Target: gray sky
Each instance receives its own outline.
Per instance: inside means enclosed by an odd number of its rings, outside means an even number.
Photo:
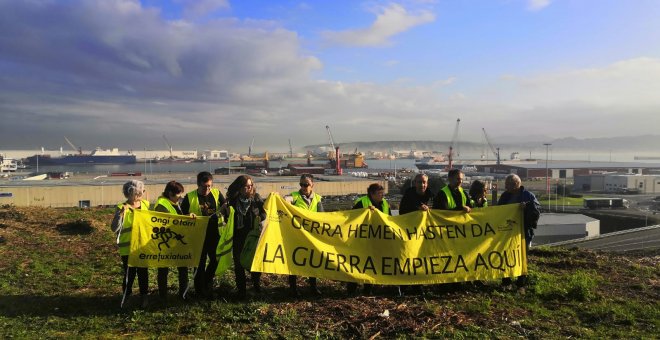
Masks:
[[[177,149],[216,148],[244,151],[255,135],[255,150],[287,150],[289,137],[296,147],[327,142],[326,125],[330,125],[337,142],[380,140],[450,140],[457,116],[461,118],[461,139],[479,141],[484,126],[492,137],[519,135],[584,138],[658,133],[660,126],[660,58],[658,21],[634,12],[617,20],[636,19],[642,23],[609,42],[598,29],[571,32],[571,23],[564,22],[567,31],[550,38],[539,24],[578,9],[563,7],[552,1],[496,1],[475,4],[474,13],[491,13],[494,2],[501,11],[521,18],[492,39],[478,39],[479,34],[454,25],[450,16],[463,17],[468,9],[428,1],[370,2],[366,3],[284,2],[282,6],[212,0],[196,1],[142,1],[118,0],[96,1],[0,0],[0,149],[66,146],[64,136],[85,149],[97,147],[165,149],[164,134]],[[575,35],[594,44],[593,48],[568,39]],[[607,31],[620,22],[597,22]],[[486,14],[474,14],[478,23],[486,18]],[[619,43],[624,52],[606,46]],[[564,42],[570,53],[560,54]],[[615,2],[605,1],[603,6],[618,6]],[[639,8],[641,14],[651,9]]]

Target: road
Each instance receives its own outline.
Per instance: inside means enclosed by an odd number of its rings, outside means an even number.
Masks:
[[[642,250],[660,249],[660,225],[656,225],[643,228],[601,235],[601,236],[586,240],[574,240],[549,244],[546,246],[552,246],[573,247],[596,250],[619,252]]]

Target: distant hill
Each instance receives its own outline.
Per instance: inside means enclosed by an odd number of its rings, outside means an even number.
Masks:
[[[599,138],[589,138],[583,139],[572,137],[553,139],[539,139],[544,136],[498,137],[491,138],[494,146],[509,150],[527,150],[531,148],[540,149],[544,148],[543,143],[547,142],[551,143],[554,150],[573,150],[608,151],[624,151],[628,150],[641,151],[657,151],[660,155],[660,135],[643,135],[641,136],[626,136]],[[392,150],[438,151],[447,152],[450,145],[449,141],[408,140],[410,141],[381,141],[340,143],[340,147],[345,151],[357,149],[361,151],[381,151],[386,152]],[[481,151],[487,148],[483,142],[468,142],[460,141],[457,147],[464,152]],[[313,149],[329,146],[326,144],[306,145],[304,149]]]

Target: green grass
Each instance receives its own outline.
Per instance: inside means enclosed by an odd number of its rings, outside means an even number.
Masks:
[[[218,299],[181,301],[177,297],[175,271],[170,272],[170,296],[166,301],[158,298],[154,270],[150,270],[150,305],[142,311],[134,297],[125,309],[119,309],[121,278],[120,263],[108,225],[112,215],[112,209],[45,209],[36,211],[8,206],[0,209],[3,226],[0,234],[6,241],[0,245],[0,332],[0,338],[111,338],[122,337],[153,338],[157,337],[234,338],[402,338],[416,337],[468,339],[513,338],[656,338],[660,327],[660,279],[659,252],[624,255],[558,248],[538,247],[530,251],[528,285],[524,288],[504,287],[496,280],[480,284],[440,285],[426,287],[426,296],[394,297],[388,287],[376,287],[376,297],[346,297],[341,283],[319,280],[325,297],[316,300],[305,294],[305,286],[301,279],[302,299],[289,299],[286,294],[286,276],[263,275],[263,295],[243,301],[234,300],[234,282],[231,272],[216,280]],[[386,309],[391,315],[387,318],[380,316]]]
[[[553,207],[558,206],[577,207],[582,208],[583,206],[584,198],[589,198],[585,196],[585,197],[581,198],[565,197],[561,196],[557,197],[553,195],[550,198],[539,195],[539,202],[542,207],[547,207],[549,203]]]

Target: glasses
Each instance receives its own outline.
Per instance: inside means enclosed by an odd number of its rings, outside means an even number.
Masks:
[[[303,187],[308,187],[312,184],[308,183],[300,183],[300,186]]]

